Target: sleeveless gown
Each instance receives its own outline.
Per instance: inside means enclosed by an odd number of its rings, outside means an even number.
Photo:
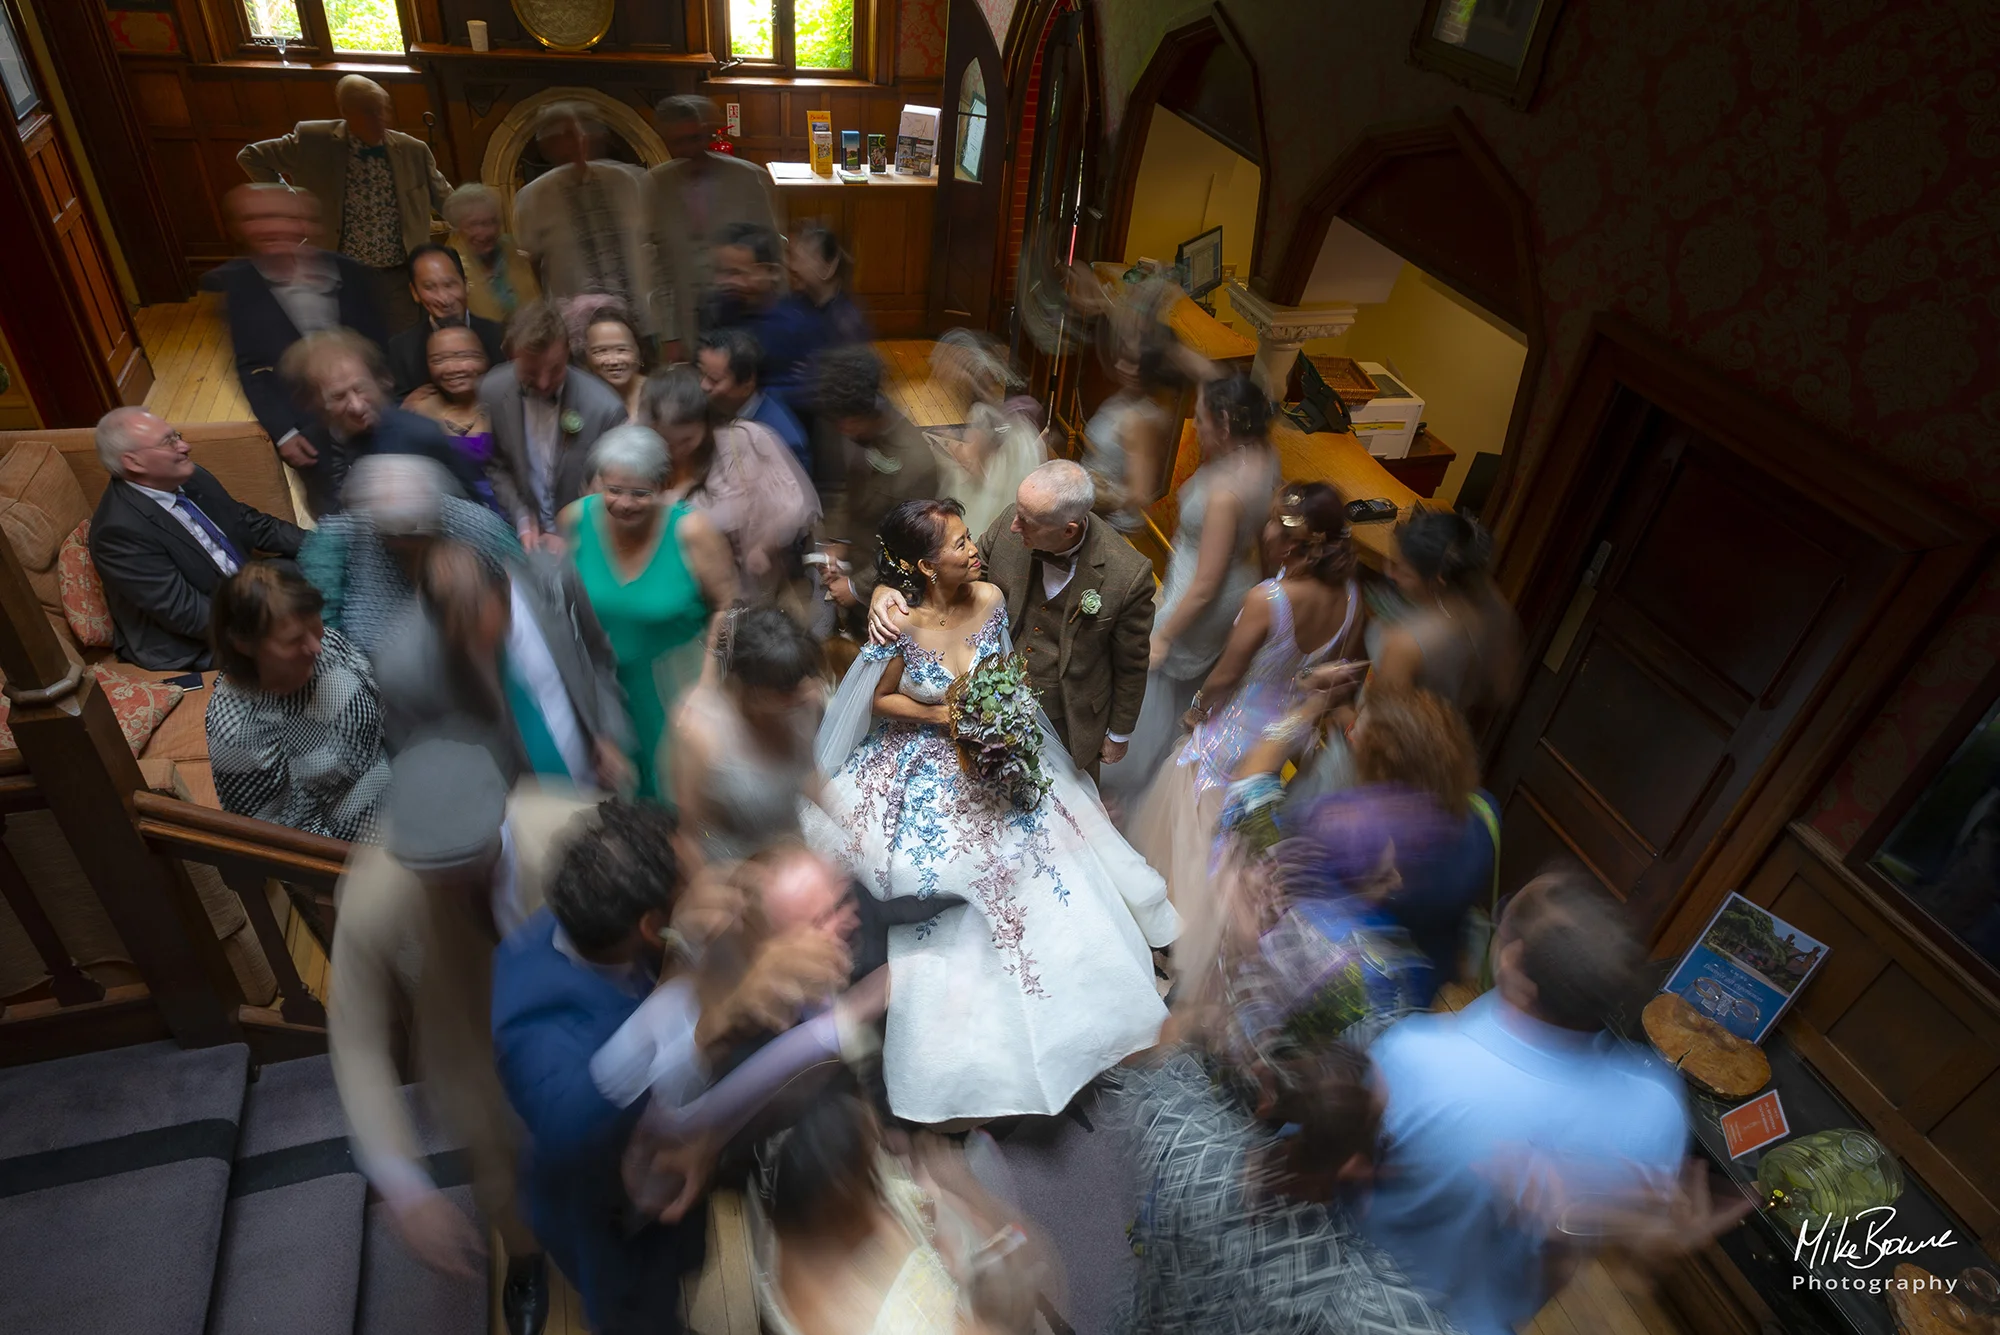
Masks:
[[[926,1124],[1062,1111],[1082,1086],[1130,1054],[1154,1043],[1166,1012],[1156,989],[1149,946],[1165,946],[1175,935],[1178,921],[1159,878],[1113,828],[1087,779],[1074,769],[1044,722],[1044,762],[1054,785],[1032,811],[992,800],[964,777],[954,741],[941,728],[879,718],[842,762],[829,764],[828,735],[869,700],[889,658],[903,659],[902,693],[922,703],[941,703],[954,678],[938,655],[906,636],[891,645],[867,647],[849,672],[821,733],[821,768],[833,768],[819,804],[804,813],[807,842],[841,864],[878,900],[954,892],[968,901],[920,923],[890,928],[891,998],[882,1057],[890,1108],[899,1118]],[[1004,608],[998,608],[969,641],[979,658],[1008,651]]]

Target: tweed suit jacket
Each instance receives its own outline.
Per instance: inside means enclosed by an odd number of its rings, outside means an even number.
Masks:
[[[1154,581],[1151,563],[1108,523],[1092,515],[1064,601],[1069,605],[1060,637],[1057,690],[1043,695],[1042,704],[1052,721],[1061,719],[1074,762],[1086,770],[1097,763],[1107,732],[1128,735],[1136,725],[1145,693],[1154,608]],[[980,542],[987,578],[1005,593],[1011,634],[1018,639],[1027,614],[1043,592],[1034,586],[1034,554],[1011,528],[1016,507],[1010,505],[993,522]],[[1088,613],[1083,606],[1089,592],[1098,594],[1099,610]]]
[[[330,243],[337,243],[343,224],[348,156],[345,119],[300,121],[289,134],[245,145],[236,160],[252,181],[272,182],[284,178],[295,187],[312,193],[320,200],[323,226]],[[395,185],[400,233],[406,252],[430,241],[432,210],[440,209],[451,187],[436,167],[430,147],[422,140],[392,129],[386,132],[387,155]]]

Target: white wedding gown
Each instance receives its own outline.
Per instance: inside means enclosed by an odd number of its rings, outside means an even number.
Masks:
[[[922,703],[940,703],[953,680],[940,657],[905,636],[897,644],[865,648],[843,682],[819,736],[819,765],[828,777],[819,806],[805,812],[805,837],[821,854],[837,859],[878,899],[956,893],[968,902],[889,933],[891,990],[883,1057],[889,1103],[896,1116],[919,1124],[1060,1112],[1083,1085],[1130,1054],[1153,1044],[1167,1012],[1156,990],[1149,946],[1167,946],[1179,928],[1162,880],[1111,825],[1092,785],[1076,769],[1044,721],[1043,763],[1053,786],[1032,811],[990,798],[964,776],[953,741],[942,728],[871,717],[875,688],[889,659],[903,659],[902,693]],[[1004,609],[999,609],[969,641],[979,658],[1008,649]]]

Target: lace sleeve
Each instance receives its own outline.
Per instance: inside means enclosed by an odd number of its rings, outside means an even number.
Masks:
[[[867,735],[873,725],[873,703],[876,690],[889,661],[901,654],[903,640],[889,645],[865,647],[850,667],[828,707],[815,743],[815,764],[822,778],[830,777],[839,771],[851,753]]]

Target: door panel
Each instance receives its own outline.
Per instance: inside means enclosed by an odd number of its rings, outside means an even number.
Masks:
[[[1642,402],[1646,419],[1587,550],[1599,571],[1577,633],[1560,659],[1538,664],[1493,766],[1493,785],[1507,797],[1504,845],[1519,842],[1525,851],[1504,857],[1510,875],[1532,872],[1526,856],[1564,850],[1584,863],[1628,904],[1641,927],[1653,927],[1828,671],[1844,656],[1897,566],[1897,553],[1729,449]],[[1608,433],[1629,414],[1606,413]]]
[[[1005,198],[1002,167],[1011,146],[1007,96],[1000,56],[990,28],[975,0],[948,0],[946,58],[936,151],[938,183],[928,316],[932,333],[959,326],[983,329],[989,325],[999,222]]]

